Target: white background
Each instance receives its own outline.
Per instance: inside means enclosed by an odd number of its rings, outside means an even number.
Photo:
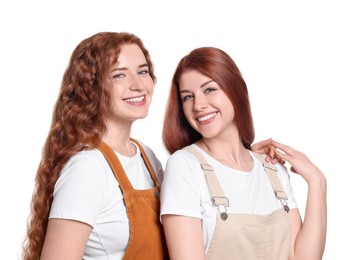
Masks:
[[[357,16],[353,1],[215,1],[209,0],[173,1],[72,1],[67,4],[62,1],[21,1],[2,1],[0,5],[0,27],[1,31],[0,50],[0,116],[1,120],[0,189],[1,259],[20,259],[20,247],[24,237],[36,170],[41,156],[41,150],[48,132],[54,103],[57,97],[62,76],[74,48],[82,40],[100,31],[126,31],[134,33],[142,38],[153,59],[158,80],[149,116],[134,125],[132,136],[143,141],[153,149],[164,166],[167,158],[161,139],[162,120],[171,76],[180,58],[194,48],[204,46],[214,46],[225,50],[236,61],[248,85],[256,130],[256,141],[271,137],[306,153],[324,172],[328,181],[328,234],[324,259],[357,259],[355,244],[356,226],[356,160],[354,154],[356,146],[356,132],[357,42],[356,38]],[[307,190],[305,184],[299,176],[293,175],[291,180],[303,215]]]

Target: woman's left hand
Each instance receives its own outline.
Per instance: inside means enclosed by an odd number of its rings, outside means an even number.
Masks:
[[[313,180],[324,180],[324,175],[316,165],[312,163],[308,157],[303,153],[294,149],[287,145],[282,144],[276,141],[272,140],[271,144],[274,150],[274,154],[281,160],[288,161],[291,165],[291,171],[300,175],[305,179],[308,183]]]
[[[251,145],[251,150],[254,152],[267,155],[265,159],[266,161],[271,163],[274,164],[279,163],[284,164],[285,162],[281,157],[277,157],[275,152],[276,150],[273,145],[272,142],[273,141],[272,138],[270,138],[265,140],[264,140]]]

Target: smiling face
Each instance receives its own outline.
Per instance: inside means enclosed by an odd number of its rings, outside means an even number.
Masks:
[[[128,45],[123,45],[116,63],[110,70],[110,83],[111,81],[110,91],[112,107],[112,111],[108,119],[108,120],[122,123],[126,122],[131,123],[137,119],[143,118],[147,116],[152,97],[154,87],[154,83],[149,73],[149,68],[142,50],[135,44]]]
[[[234,110],[231,102],[225,93],[217,83],[210,78],[194,70],[189,70],[181,75],[179,89],[185,116],[191,126],[205,138],[212,138],[221,136],[227,134],[237,133],[237,129],[233,121],[234,117]]]

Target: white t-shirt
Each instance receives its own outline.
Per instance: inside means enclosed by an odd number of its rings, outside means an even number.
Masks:
[[[203,234],[206,254],[215,228],[216,220],[217,208],[212,204],[203,172],[197,159],[190,153],[180,149],[170,156],[166,164],[165,173],[161,189],[161,216],[167,214],[173,214],[198,218],[202,220]],[[225,195],[229,200],[229,207],[227,207],[227,213],[253,214],[262,215],[268,214],[282,207],[281,201],[275,197],[272,186],[260,160],[250,151],[251,155],[254,160],[254,168],[249,172],[245,172],[230,168],[222,164],[210,156],[197,146],[193,144],[205,158],[214,169],[215,174]],[[285,166],[277,164],[278,176],[282,184],[284,190],[288,195],[288,204],[290,208],[297,208],[290,181],[290,177]]]
[[[97,149],[82,151],[72,157],[65,165],[55,186],[53,203],[51,207],[49,218],[55,218],[77,220],[88,224],[93,227],[85,250],[84,259],[93,259],[97,260],[106,259],[121,259],[126,249],[129,239],[129,226],[128,219],[122,193],[115,177],[103,154]],[[131,183],[135,189],[148,189],[154,186],[153,182],[142,158],[139,148],[137,146],[137,153],[132,157],[126,157],[116,153]],[[158,177],[159,183],[162,180],[163,172],[161,165],[150,148],[141,143]]]

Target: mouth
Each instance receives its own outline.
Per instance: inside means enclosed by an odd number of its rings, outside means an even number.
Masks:
[[[140,96],[138,97],[134,97],[123,99],[123,101],[126,101],[124,102],[134,104],[137,103],[141,103],[145,100],[145,96]]]
[[[203,116],[197,118],[197,119],[199,122],[203,122],[207,121],[211,119],[215,116],[216,116],[218,112],[212,112],[214,113],[207,114]]]

